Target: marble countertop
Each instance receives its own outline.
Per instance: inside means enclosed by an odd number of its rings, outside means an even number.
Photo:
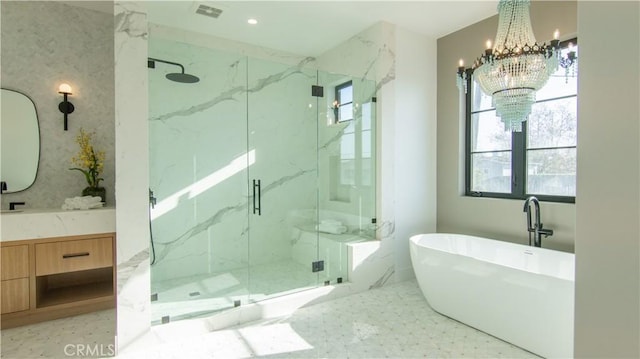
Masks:
[[[68,210],[54,209],[6,211],[0,214],[0,242],[8,241],[90,234],[97,233],[108,233],[116,231],[115,220],[115,208],[110,207],[96,209],[84,210]]]

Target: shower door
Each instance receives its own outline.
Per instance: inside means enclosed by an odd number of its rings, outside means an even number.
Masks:
[[[187,71],[199,77],[200,81],[192,84],[178,83],[165,78],[167,73],[176,72],[174,67],[159,63],[149,70],[149,139],[150,147],[149,170],[150,194],[156,200],[150,213],[152,235],[151,254],[152,323],[156,324],[203,315],[233,307],[248,301],[248,215],[247,198],[248,167],[252,162],[252,153],[247,152],[247,61],[245,56],[152,37],[149,42],[149,53],[151,57],[184,64]]]
[[[319,222],[327,220],[340,222],[347,227],[346,232],[339,234],[326,233],[328,228],[323,227],[324,232],[319,234],[318,247],[319,257],[324,263],[324,270],[321,274],[320,282],[334,283],[348,280],[348,244],[376,238],[376,150],[375,146],[376,132],[375,118],[376,110],[376,81],[337,73],[319,72],[318,79],[323,88],[324,95],[318,108],[319,206]]]
[[[371,81],[306,69],[300,64],[281,64],[179,42],[151,37],[149,43],[149,56],[167,61],[183,63],[189,72],[200,78],[200,82],[190,84],[171,81],[166,75],[176,69],[161,62],[149,68],[149,165],[150,199],[152,319],[154,324],[206,315],[232,307],[324,284],[347,281],[347,243],[373,237],[372,222],[375,215],[375,84]],[[320,237],[316,228],[321,219],[341,220],[348,228],[348,233],[333,236],[325,233]],[[341,105],[338,110],[334,104],[338,99]]]
[[[312,263],[317,261],[317,234],[315,230],[318,213],[318,193],[317,98],[312,96],[312,86],[316,84],[317,72],[294,65],[286,65],[255,59],[248,59],[248,152],[254,160],[249,168],[249,262],[249,300],[256,301],[318,285],[318,273],[312,270]]]

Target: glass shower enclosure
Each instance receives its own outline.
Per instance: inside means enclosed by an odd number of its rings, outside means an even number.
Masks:
[[[152,234],[151,255],[152,323],[160,323],[205,315],[229,308],[322,285],[347,281],[347,244],[374,238],[372,223],[375,219],[375,81],[316,71],[304,61],[297,64],[283,64],[189,44],[150,37],[149,45],[150,229]],[[193,74],[198,81],[188,77],[171,75],[179,72]]]

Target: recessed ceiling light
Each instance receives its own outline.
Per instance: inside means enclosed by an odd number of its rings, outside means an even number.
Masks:
[[[251,25],[256,25],[258,23],[257,19],[253,18],[251,18],[247,20],[247,23]]]

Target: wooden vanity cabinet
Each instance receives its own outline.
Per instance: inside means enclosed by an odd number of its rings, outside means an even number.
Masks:
[[[2,329],[104,309],[115,307],[115,233],[100,234],[3,242],[1,247],[2,255],[2,316],[0,320]]]
[[[21,311],[29,309],[29,258],[28,245],[15,245],[11,246],[4,246],[0,248],[1,258],[0,257],[1,273],[0,300],[1,314]]]

